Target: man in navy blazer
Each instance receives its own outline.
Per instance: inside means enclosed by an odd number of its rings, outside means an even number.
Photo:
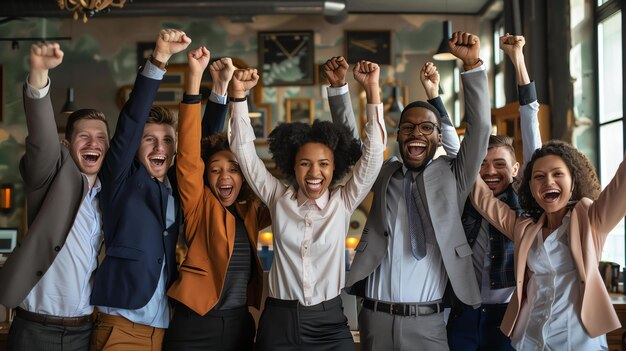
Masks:
[[[158,107],[151,107],[165,70],[165,65],[172,55],[185,49],[191,41],[183,31],[169,29],[160,31],[153,53],[137,77],[134,88],[121,114],[100,174],[103,186],[100,203],[103,215],[106,255],[96,274],[91,301],[99,311],[92,336],[91,350],[99,350],[113,345],[125,349],[160,350],[164,330],[169,324],[169,306],[165,293],[167,288],[176,278],[175,248],[178,232],[178,206],[167,175],[176,151],[176,118],[169,110]]]

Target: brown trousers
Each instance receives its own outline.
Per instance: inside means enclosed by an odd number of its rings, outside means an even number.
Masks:
[[[95,323],[91,338],[90,347],[90,351],[160,351],[162,348],[162,343],[165,331],[166,330],[132,322],[123,317],[99,313]]]

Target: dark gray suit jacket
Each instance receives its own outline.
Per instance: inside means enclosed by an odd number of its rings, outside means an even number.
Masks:
[[[481,297],[471,259],[472,251],[466,239],[461,221],[461,215],[465,201],[477,176],[482,162],[487,152],[488,138],[491,132],[490,111],[487,77],[485,70],[462,75],[465,98],[466,121],[468,125],[466,133],[456,157],[442,156],[434,160],[423,172],[423,187],[430,217],[446,270],[454,292],[460,300],[469,305],[477,305],[481,303]],[[363,296],[366,279],[380,264],[387,252],[388,238],[386,190],[391,177],[403,164],[395,158],[385,162],[372,189],[374,193],[374,200],[346,282],[346,288],[350,293]],[[354,126],[354,118],[348,94],[329,98],[334,121]]]
[[[24,299],[51,265],[64,243],[73,224],[80,205],[88,189],[87,179],[81,175],[80,171],[71,157],[68,149],[60,143],[49,94],[41,99],[32,99],[23,94],[28,134],[26,141],[26,152],[20,163],[20,171],[24,181],[27,200],[28,232],[0,270],[0,303],[11,308],[18,306]]]

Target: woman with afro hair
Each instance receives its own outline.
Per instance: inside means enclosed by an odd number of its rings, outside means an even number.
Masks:
[[[622,161],[615,176],[602,192],[594,169],[587,157],[569,144],[559,141],[550,141],[535,151],[525,168],[519,191],[521,206],[525,214],[517,218],[515,211],[494,197],[493,193],[479,176],[472,198],[476,208],[483,216],[502,233],[515,241],[515,270],[517,285],[500,326],[504,334],[511,337],[512,344],[517,350],[556,349],[598,350],[607,349],[605,334],[620,327],[620,323],[612,305],[598,269],[599,260],[608,234],[626,214],[626,164]]]
[[[340,294],[345,278],[345,240],[351,215],[370,190],[382,165],[386,138],[379,92],[379,68],[375,63],[360,61],[354,68],[354,77],[364,87],[367,97],[367,122],[364,128],[366,137],[362,149],[350,130],[341,125],[317,121],[312,126],[301,123],[282,124],[269,135],[271,151],[277,166],[287,178],[287,184],[271,175],[257,155],[254,144],[254,133],[249,120],[245,97],[248,90],[255,86],[259,78],[255,69],[237,70],[231,82],[229,94],[232,104],[229,140],[245,177],[251,188],[268,207],[272,218],[274,261],[269,273],[269,291],[257,332],[256,345],[258,350],[354,350],[354,344],[343,312]],[[331,187],[345,175],[352,165],[352,172],[345,184]]]

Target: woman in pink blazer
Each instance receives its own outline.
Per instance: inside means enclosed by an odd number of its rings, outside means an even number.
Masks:
[[[476,207],[489,222],[515,242],[515,267],[517,287],[512,297],[501,325],[501,330],[511,338],[513,346],[518,350],[601,350],[607,348],[605,333],[621,327],[598,269],[598,264],[607,235],[626,214],[626,166],[623,161],[608,186],[602,192],[594,168],[586,157],[571,145],[560,141],[550,141],[534,152],[531,160],[526,166],[519,190],[521,205],[526,214],[519,217],[505,204],[494,197],[493,193],[479,177],[472,198]]]

